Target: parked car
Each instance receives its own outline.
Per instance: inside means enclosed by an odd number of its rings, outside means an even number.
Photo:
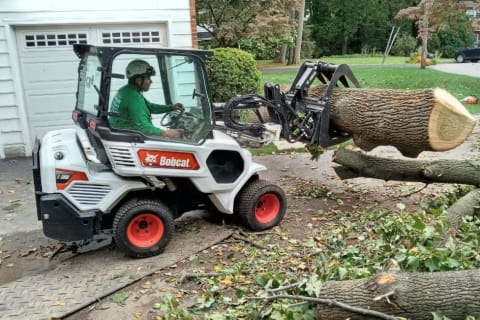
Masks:
[[[476,62],[480,59],[480,47],[476,48],[466,48],[459,50],[455,53],[455,61],[459,63],[462,63],[467,61]]]

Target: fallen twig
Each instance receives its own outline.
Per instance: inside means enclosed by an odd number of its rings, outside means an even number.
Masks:
[[[258,248],[268,250],[269,248],[265,246],[253,241],[248,238],[235,233],[233,235],[232,233],[232,238],[243,241],[249,243]]]
[[[267,297],[249,297],[246,299],[255,300],[261,300],[270,301],[278,299],[291,299],[300,300],[322,304],[330,306],[335,306],[344,309],[348,311],[366,316],[372,316],[380,319],[391,320],[398,320],[398,318],[384,313],[372,310],[351,306],[347,304],[330,299],[316,298],[307,296],[293,295],[275,295]]]
[[[196,278],[215,277],[221,276],[223,274],[216,272],[209,272],[205,273],[184,273],[180,278],[178,281],[178,283],[182,283],[189,279]]]
[[[420,192],[429,186],[429,183],[425,183],[420,189],[412,191],[412,192],[405,194],[400,195],[400,197],[407,197]]]
[[[287,285],[278,287],[273,289],[269,289],[266,291],[271,292],[277,292],[299,287],[299,286],[304,283],[300,281],[292,284]]]

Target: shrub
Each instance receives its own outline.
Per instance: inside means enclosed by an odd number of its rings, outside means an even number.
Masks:
[[[251,54],[242,50],[233,48],[218,48],[213,50],[215,54],[206,60],[206,67],[209,84],[213,102],[225,102],[229,99],[238,95],[255,92],[260,88],[260,74],[256,67],[256,62]]]
[[[391,50],[391,54],[397,56],[408,56],[410,52],[414,51],[416,46],[417,40],[412,36],[408,34],[401,34],[395,42]]]
[[[408,63],[415,64],[420,64],[421,62],[421,47],[417,48],[416,52],[411,53],[410,56]],[[436,64],[436,60],[435,59],[427,58],[426,57],[425,62],[427,66],[434,65]]]

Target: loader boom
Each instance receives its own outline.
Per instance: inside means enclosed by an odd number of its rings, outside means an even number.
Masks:
[[[223,119],[227,128],[242,132],[254,136],[260,136],[265,129],[264,123],[269,122],[260,115],[259,108],[266,107],[271,121],[281,124],[283,137],[289,142],[300,141],[310,145],[326,147],[340,143],[351,138],[350,134],[337,129],[330,122],[330,99],[333,89],[340,86],[347,87],[360,87],[359,83],[348,66],[344,64],[336,65],[320,61],[316,62],[306,62],[302,64],[288,92],[282,92],[279,84],[268,83],[264,84],[264,96],[253,94],[244,95],[230,99],[225,105]],[[234,110],[251,109],[258,117],[258,123],[242,123],[236,120]],[[308,90],[316,80],[327,87],[322,97],[310,96]]]

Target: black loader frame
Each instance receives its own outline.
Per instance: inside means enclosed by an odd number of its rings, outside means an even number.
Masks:
[[[339,130],[330,123],[330,101],[333,89],[340,86],[347,87],[360,87],[359,83],[348,66],[344,64],[336,65],[320,61],[316,62],[306,62],[302,64],[289,90],[285,93],[281,91],[280,85],[268,83],[264,85],[264,97],[254,93],[232,98],[225,104],[223,118],[226,127],[258,138],[267,128],[262,124],[266,122],[259,111],[260,107],[267,107],[270,121],[282,124],[282,136],[289,142],[302,141],[314,147],[318,146],[326,147],[340,143],[351,138],[351,134]],[[258,117],[258,123],[243,123],[236,120],[236,110],[251,109]],[[322,96],[309,96],[308,90],[316,79],[327,86]]]

